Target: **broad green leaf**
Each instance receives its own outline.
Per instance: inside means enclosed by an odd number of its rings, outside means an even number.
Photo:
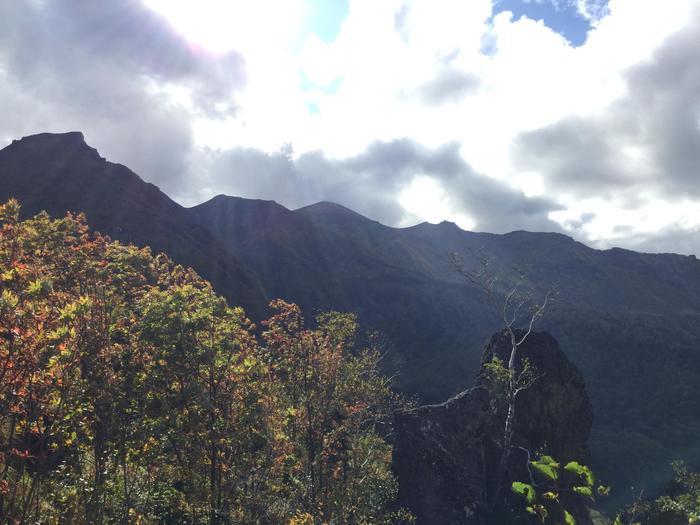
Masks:
[[[576,525],[576,521],[574,517],[566,510],[564,510],[564,514],[565,520],[566,525]]]
[[[536,497],[537,497],[535,488],[532,485],[520,482],[513,482],[512,487],[512,491],[516,494],[523,496],[528,504],[532,504],[536,501]]]
[[[574,486],[572,490],[578,494],[580,494],[589,497],[590,499],[594,499],[593,497],[593,493],[591,487],[587,486]]]
[[[575,461],[571,461],[564,466],[564,470],[578,475],[582,475],[583,473],[583,467],[582,465]]]
[[[560,464],[554,460],[551,456],[547,455],[543,455],[538,458],[538,462],[547,465],[551,466],[555,468],[559,468]]]
[[[563,468],[567,471],[577,475],[581,477],[589,486],[593,486],[595,483],[595,477],[591,470],[586,466],[579,463],[575,461],[571,461]]]
[[[551,480],[556,481],[558,478],[558,472],[555,466],[541,463],[536,461],[529,462],[533,468]]]

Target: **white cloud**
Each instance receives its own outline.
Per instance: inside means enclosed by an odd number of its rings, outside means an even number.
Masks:
[[[303,0],[258,0],[251,2],[236,0],[198,0],[194,2],[190,0],[143,0],[148,7],[162,14],[187,38],[193,43],[216,53],[225,53],[234,49],[248,57],[258,55],[263,50],[281,50],[289,45],[299,29],[303,12]]]
[[[105,154],[130,166],[189,203],[202,192],[241,191],[244,186],[226,185],[221,173],[203,183],[209,161],[238,148],[256,150],[272,159],[284,144],[292,143],[295,159],[310,159],[317,151],[349,181],[348,169],[360,169],[347,159],[361,158],[372,144],[403,140],[435,152],[455,143],[465,165],[505,191],[559,203],[562,209],[551,213],[552,206],[537,206],[582,240],[637,244],[657,231],[694,231],[699,227],[691,219],[699,196],[686,195],[682,206],[657,181],[668,176],[655,167],[660,142],[643,127],[658,125],[659,119],[632,119],[624,107],[638,107],[641,79],[630,72],[653,60],[655,51],[693,22],[693,9],[700,9],[700,0],[609,0],[568,0],[593,26],[584,45],[575,48],[543,23],[502,13],[492,18],[492,0],[352,0],[335,40],[326,44],[310,33],[304,44],[297,41],[306,3],[299,1],[250,3],[207,0],[208,8],[197,6],[197,16],[185,9],[190,3],[150,0],[185,37],[151,17],[146,25],[162,35],[162,54],[146,53],[149,32],[115,34],[95,29],[110,10],[95,8],[71,22],[71,9],[80,14],[82,2],[61,0],[61,8],[3,6],[5,23],[0,19],[0,137],[60,128],[83,128]],[[370,178],[396,220],[461,217],[462,224],[521,227],[517,212],[510,221],[478,215],[504,212],[476,206],[479,199],[455,198],[459,182],[426,169],[402,165],[401,180],[377,172]],[[342,199],[344,193],[325,177],[338,177],[338,171],[302,170],[309,195]],[[686,98],[673,95],[682,88],[690,92],[691,80],[675,87],[672,78],[667,87],[649,83],[643,92],[661,108]],[[522,163],[523,138],[535,134],[541,138],[536,162]],[[572,168],[565,160],[585,158],[565,186],[556,170]],[[27,28],[44,35],[30,53],[27,38]],[[636,195],[620,193],[621,181],[633,181]],[[217,50],[213,54],[187,45],[186,38]],[[547,155],[556,137],[562,154],[554,160]],[[142,16],[137,0],[120,0],[128,9]],[[86,35],[78,40],[70,26],[84,22]],[[700,74],[700,65],[687,59],[686,70]],[[700,107],[686,109],[700,126]],[[530,225],[547,225],[546,217],[531,220]],[[355,192],[352,204],[361,203],[362,194]],[[58,31],[42,33],[57,21]],[[123,23],[129,32],[142,26]],[[421,204],[417,195],[431,196]]]
[[[580,15],[587,19],[594,27],[605,17],[610,13],[607,0],[575,0],[575,5]]]
[[[472,230],[476,225],[475,221],[464,213],[453,209],[449,198],[440,183],[430,176],[418,175],[412,180],[408,186],[399,193],[398,201],[407,213],[402,225],[409,226],[421,220],[436,224],[445,220],[456,223],[461,229]]]

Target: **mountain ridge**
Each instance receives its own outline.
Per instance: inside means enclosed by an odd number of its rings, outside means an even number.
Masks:
[[[47,133],[25,137],[0,150],[0,199],[15,197],[22,203],[23,217],[46,211],[53,216],[61,216],[69,211],[85,213],[92,227],[114,239],[143,246],[148,244],[156,252],[166,252],[177,262],[194,267],[222,293],[238,300],[253,312],[261,312],[260,304],[264,302],[262,291],[256,280],[218,240],[206,229],[190,220],[185,209],[168,197],[156,186],[146,182],[124,165],[109,162],[85,142],[83,134],[78,131],[62,134]]]
[[[623,251],[646,255],[670,255],[684,258],[697,259],[697,254],[681,254],[674,252],[644,252],[618,246],[612,246],[608,248],[595,248],[564,233],[558,232],[538,232],[519,229],[501,233],[495,233],[462,229],[458,224],[448,220],[443,220],[437,223],[425,221],[408,226],[390,226],[365,216],[339,203],[323,200],[296,208],[289,208],[271,199],[248,198],[224,194],[217,194],[201,203],[189,206],[182,206],[175,201],[171,201],[186,210],[194,210],[217,200],[231,199],[253,203],[263,203],[277,206],[293,213],[299,212],[306,213],[314,209],[333,210],[342,210],[357,217],[393,230],[410,230],[419,228],[438,227],[449,227],[466,233],[505,236],[519,234],[545,235],[560,237],[582,245],[591,250],[600,252]],[[96,157],[112,166],[125,169],[131,175],[137,177],[140,182],[162,193],[161,188],[154,184],[144,180],[123,164],[109,161],[100,155],[97,149],[88,145],[82,131],[70,131],[66,132],[44,132],[28,135],[18,139],[13,139],[10,143],[0,150],[9,150],[19,144],[25,145],[32,142],[43,141],[42,147],[52,142],[62,147],[69,143],[68,139],[72,139],[82,147],[94,153]]]
[[[15,196],[23,204],[25,216],[46,209],[51,215],[60,216],[69,210],[86,211],[91,227],[122,241],[149,246],[198,271],[233,304],[242,304],[254,320],[261,318],[268,300],[277,297],[299,303],[308,315],[327,308],[356,312],[363,327],[385,333],[388,371],[399,371],[399,388],[437,402],[468,386],[478,366],[482,342],[501,326],[497,316],[487,308],[479,291],[459,276],[447,258],[449,253],[461,254],[469,265],[475,262],[474,253],[484,254],[504,272],[513,265],[530,268],[529,278],[536,290],[544,291],[558,284],[560,297],[540,326],[552,334],[586,378],[595,412],[592,442],[595,470],[612,483],[624,487],[641,480],[651,487],[665,478],[665,467],[672,458],[700,463],[700,444],[694,445],[692,437],[700,433],[700,394],[685,386],[700,383],[700,355],[695,348],[700,336],[700,262],[695,257],[675,254],[645,254],[617,248],[599,251],[560,233],[516,231],[505,234],[466,231],[451,223],[424,223],[404,228],[388,227],[335,203],[320,203],[293,210],[273,201],[221,196],[187,209],[122,165],[109,163],[87,145],[79,132],[60,137],[47,133],[18,140],[0,151],[0,201]]]

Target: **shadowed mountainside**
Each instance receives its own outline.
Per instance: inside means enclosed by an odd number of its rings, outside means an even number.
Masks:
[[[388,227],[336,204],[323,202],[292,211],[274,202],[221,196],[187,210],[122,165],[109,163],[85,143],[81,133],[35,135],[17,141],[0,152],[0,201],[14,196],[22,202],[25,216],[44,210],[57,217],[69,210],[86,212],[90,225],[114,238],[163,251],[182,264],[191,265],[233,303],[244,305],[251,316],[259,319],[268,299],[279,297],[299,303],[307,313],[330,308],[357,312],[363,327],[380,330],[386,337],[390,356],[388,369],[400,368],[399,387],[435,403],[468,386],[479,364],[481,343],[500,326],[479,292],[456,273],[447,256],[453,251],[473,265],[477,252],[496,262],[505,273],[512,264],[531,269],[527,277],[541,292],[556,285],[560,297],[540,325],[558,339],[585,378],[595,413],[591,444],[594,470],[621,489],[616,493],[620,501],[627,499],[626,486],[663,481],[671,474],[666,465],[671,459],[684,458],[692,464],[700,461],[700,394],[695,385],[700,384],[700,263],[692,256],[642,254],[626,250],[594,250],[561,234],[518,232],[499,235],[463,231],[450,222],[399,229]]]
[[[209,231],[190,219],[188,210],[173,201],[153,185],[145,182],[125,166],[106,161],[97,151],[86,144],[82,133],[72,132],[63,134],[45,133],[23,138],[0,150],[0,200],[16,197],[21,201],[23,216],[28,217],[44,210],[53,216],[62,216],[68,211],[85,213],[92,228],[118,240],[152,248],[154,253],[165,252],[181,264],[193,267],[221,293],[256,313],[262,313],[260,306],[264,302],[261,289],[254,274],[245,270],[236,257]]]

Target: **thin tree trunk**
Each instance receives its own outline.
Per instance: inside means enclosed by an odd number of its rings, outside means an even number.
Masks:
[[[508,382],[508,388],[506,395],[508,407],[503,436],[503,446],[499,462],[496,473],[496,477],[489,504],[489,510],[494,510],[498,502],[506,475],[511,449],[512,439],[514,431],[515,411],[515,360],[518,348],[515,338],[515,334],[509,329],[512,345],[511,352],[508,364],[509,377]]]

